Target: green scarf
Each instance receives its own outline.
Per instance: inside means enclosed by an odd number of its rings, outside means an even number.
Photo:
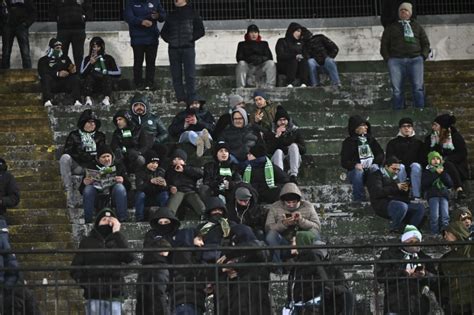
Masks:
[[[98,55],[98,63],[97,61],[94,65],[94,70],[97,72],[101,73],[105,75],[107,74],[107,69],[105,63],[104,57],[100,55],[99,57]]]
[[[232,172],[230,168],[228,167],[220,167],[219,170],[219,175],[225,177],[230,177],[232,176]]]
[[[384,176],[388,177],[393,180],[396,180],[398,178],[397,174],[392,173],[388,171],[384,166],[382,169],[381,167],[381,171]]]
[[[79,130],[79,133],[81,137],[81,142],[83,146],[84,151],[88,153],[95,153],[96,151],[96,143],[93,137],[95,133],[95,131],[91,133],[85,132],[81,130]]]
[[[221,218],[219,219],[218,220],[220,225],[223,232],[223,237],[228,237],[230,234],[230,226],[227,218]],[[213,222],[207,222],[200,230],[200,234],[205,235],[217,224]]]
[[[365,136],[359,136],[358,139],[358,150],[360,163],[361,163],[364,169],[367,169],[373,164],[374,156],[370,146]]]
[[[401,20],[400,22],[402,23],[404,31],[404,38],[405,42],[411,43],[415,43],[416,41],[413,31],[411,27],[410,22],[409,20]]]
[[[271,161],[267,156],[266,159],[264,170],[265,179],[266,183],[269,188],[273,188],[277,186],[275,186],[274,172],[273,165]],[[244,172],[243,178],[243,182],[248,183],[250,183],[251,177],[252,167],[250,163],[245,169]]]
[[[447,188],[439,177],[432,183],[432,187],[433,186],[438,189],[441,190],[445,188]],[[439,167],[443,167],[443,165],[442,163],[437,166],[428,165],[427,167],[430,172],[435,173],[436,173],[436,171]]]

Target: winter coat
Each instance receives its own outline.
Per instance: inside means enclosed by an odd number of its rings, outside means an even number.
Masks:
[[[460,175],[461,179],[465,180],[469,178],[469,170],[467,158],[467,147],[464,139],[462,135],[458,132],[456,128],[451,126],[450,128],[451,132],[452,142],[454,146],[454,150],[451,150],[443,148],[442,145],[438,144],[432,147],[431,146],[431,135],[427,135],[425,138],[425,150],[426,154],[431,151],[436,151],[442,155],[444,161],[448,161],[454,164]]]
[[[251,170],[250,183],[255,190],[261,195],[266,191],[270,190],[266,181],[265,174],[266,157],[264,158],[259,158],[252,161],[247,161],[252,165]],[[285,183],[289,182],[289,178],[287,174],[281,168],[277,166],[272,163],[273,167],[274,181],[276,187],[282,187]],[[246,167],[242,168],[245,170]]]
[[[15,178],[7,169],[7,165],[4,159],[0,158],[0,216],[3,216],[6,212],[8,208],[17,206],[20,201],[20,193]]]
[[[164,41],[168,43],[169,47],[173,49],[178,48],[194,48],[195,42],[199,39],[204,36],[205,32],[204,26],[201,18],[197,12],[193,9],[191,5],[188,4],[182,7],[175,7],[173,11],[168,15],[162,29],[161,34]]]
[[[0,13],[0,26],[3,24],[13,27],[17,27],[23,24],[27,29],[35,22],[37,14],[36,5],[33,0],[24,0],[24,2],[16,2],[12,3],[12,0],[5,0],[6,7],[9,13],[5,16]]]
[[[53,0],[49,8],[49,16],[51,21],[57,21],[57,30],[85,30],[85,22],[93,19],[93,9],[92,4],[90,0],[83,0],[81,4],[76,0]]]
[[[78,129],[75,130],[69,133],[63,150],[63,154],[67,154],[71,156],[74,161],[83,167],[95,162],[97,151],[89,152],[85,151],[84,145],[82,143],[80,132],[79,130],[83,130],[85,123],[90,120],[94,119],[96,122],[96,128],[94,132],[92,137],[96,144],[96,149],[106,144],[106,137],[104,133],[100,131],[101,123],[93,113],[91,110],[85,110],[79,117],[77,125]]]
[[[294,143],[298,145],[299,152],[302,156],[306,151],[305,143],[302,135],[300,131],[296,125],[291,121],[288,123],[287,130],[277,138],[275,137],[276,125],[272,133],[267,133],[265,136],[265,142],[267,146],[267,150],[271,155],[278,149],[282,150],[284,154],[288,154],[288,147]]]
[[[321,229],[321,224],[317,213],[312,203],[305,200],[300,200],[300,204],[297,208],[289,210],[286,207],[283,201],[279,200],[270,205],[270,209],[267,215],[265,227],[266,232],[273,230],[291,239],[296,229],[300,231],[310,231],[319,236]],[[284,185],[280,193],[280,197],[286,194],[295,194],[302,197],[302,193],[296,184],[290,184]],[[292,226],[285,226],[281,221],[286,218],[286,214],[291,214],[295,212],[300,212],[300,219],[296,225]]]
[[[248,183],[241,182],[236,184],[230,196],[227,200],[226,206],[228,213],[228,218],[233,221],[239,224],[244,224],[254,229],[264,230],[265,223],[266,217],[266,213],[263,208],[258,203],[258,194],[256,190]],[[240,206],[236,202],[235,196],[235,192],[239,187],[243,187],[247,188],[250,192],[252,196],[247,207]]]
[[[308,58],[314,58],[319,65],[324,65],[326,57],[329,57],[333,59],[337,56],[339,49],[337,45],[331,40],[327,37],[322,34],[314,34],[305,44],[305,53]]]
[[[196,191],[196,182],[203,177],[203,172],[201,168],[184,165],[184,172],[179,172],[175,171],[174,167],[170,166],[166,171],[165,177],[168,187],[173,186],[177,187],[177,191],[186,193],[189,192]]]
[[[154,171],[149,170],[145,164],[136,174],[136,190],[144,192],[148,196],[154,196],[168,189],[166,186],[162,186],[156,185],[151,183],[151,179],[158,177],[165,178],[165,170],[159,167]]]
[[[152,135],[154,140],[153,143],[156,144],[160,144],[165,143],[168,137],[168,131],[166,126],[158,116],[154,114],[149,111],[150,108],[148,100],[144,95],[138,95],[132,98],[130,102],[130,111],[132,120],[135,125],[142,127],[143,131]],[[133,103],[140,102],[144,104],[145,108],[145,112],[143,115],[139,115],[133,111]]]
[[[45,76],[50,76],[59,80],[63,79],[58,75],[59,71],[64,70],[69,72],[70,68],[73,64],[70,58],[64,54],[59,58],[53,58],[46,55],[42,57],[38,60],[38,74],[40,78],[47,77]]]
[[[209,186],[211,190],[211,195],[216,196],[223,192],[219,187],[223,182],[225,180],[229,181],[229,187],[226,191],[232,191],[236,183],[240,182],[242,179],[238,169],[237,165],[231,162],[229,157],[228,161],[222,162],[214,161],[206,163],[203,168],[203,184]],[[220,168],[230,168],[232,176],[224,176],[220,175]]]
[[[404,38],[404,26],[398,21],[393,23],[385,29],[382,35],[380,52],[384,60],[386,61],[390,58],[414,58],[420,56],[425,60],[427,59],[430,51],[430,42],[422,26],[415,20],[411,20],[410,23],[414,35],[415,43],[406,42]]]
[[[115,60],[112,56],[105,53],[105,43],[102,38],[98,37],[91,38],[89,50],[89,55],[84,58],[82,62],[80,72],[82,76],[86,76],[91,73],[99,74],[101,75],[107,75],[115,77],[119,77],[121,74],[121,68],[117,65]],[[92,53],[92,47],[94,43],[98,43],[101,48],[97,55],[97,59],[95,64],[91,64],[90,60]],[[103,74],[94,68],[100,64],[100,58],[103,58],[104,60],[105,69],[107,70],[107,74]]]
[[[411,163],[419,163],[420,165],[424,165],[426,161],[426,157],[423,142],[414,136],[410,137],[406,137],[399,135],[397,137],[390,140],[387,145],[386,150],[386,156],[391,157],[393,156],[398,158],[405,166],[408,171]]]
[[[259,138],[256,133],[255,129],[251,126],[247,125],[242,128],[238,128],[232,125],[230,125],[222,132],[218,140],[219,141],[223,141],[229,145],[229,152],[234,156],[240,161],[245,161],[247,158],[247,153],[249,152],[250,148],[254,146]]]
[[[188,114],[194,111],[188,108],[185,110],[178,113],[173,119],[170,126],[168,128],[169,134],[173,137],[178,138],[183,132],[188,131],[201,131],[206,128],[209,132],[213,131],[215,124],[215,120],[212,114],[206,109],[201,105],[200,109],[195,112],[195,115],[197,119],[197,124],[188,126],[185,130],[184,125],[185,119]]]
[[[250,122],[255,125],[260,127],[261,131],[265,133],[266,132],[271,132],[273,125],[275,117],[277,111],[280,106],[275,103],[272,102],[267,100],[267,105],[264,107],[260,109],[257,108],[255,112],[253,112],[250,116]],[[255,122],[255,115],[258,111],[258,113],[263,113],[263,117],[262,118],[259,122]]]
[[[288,28],[286,32],[285,37],[278,39],[277,43],[275,48],[277,57],[277,62],[284,64],[288,63],[288,61],[296,59],[296,55],[304,53],[303,43],[302,39],[296,40],[293,35],[294,31],[298,29],[302,29],[301,25],[295,23],[291,23]]]
[[[397,184],[398,182],[382,174],[381,169],[376,171],[368,175],[367,183],[367,187],[369,192],[371,205],[376,214],[384,218],[389,219],[388,208],[389,202],[393,200],[398,200],[409,204],[409,199],[408,192],[403,191],[399,189]]]
[[[385,313],[391,312],[401,314],[428,314],[429,308],[429,300],[421,294],[423,287],[427,284],[433,292],[437,292],[436,285],[429,279],[438,273],[432,263],[424,263],[426,276],[420,278],[407,276],[406,269],[407,263],[392,263],[390,264],[376,264],[375,272],[379,283],[384,284],[385,292],[384,299]],[[405,258],[405,253],[400,248],[392,247],[382,252],[379,260],[401,260]],[[418,252],[418,259],[432,259],[422,251]]]
[[[239,42],[238,45],[236,56],[237,63],[241,61],[244,61],[252,65],[257,66],[269,60],[274,60],[267,41],[262,41],[260,35],[258,36],[257,40],[250,40],[250,39],[247,33],[245,36],[245,41]]]
[[[425,194],[425,199],[429,199],[433,197],[443,197],[449,200],[449,189],[453,187],[453,183],[451,178],[445,169],[441,174],[439,174],[428,169],[424,169],[422,175],[422,179],[421,183],[422,185],[422,189]],[[438,187],[433,186],[434,181],[439,178],[445,187],[441,189],[437,188]]]
[[[160,32],[158,26],[158,22],[164,22],[166,17],[166,13],[159,0],[129,0],[124,12],[124,19],[129,25],[129,32],[132,46],[139,45],[158,45],[158,39]],[[145,20],[152,21],[152,26],[146,27],[141,24]],[[153,19],[151,15],[155,12],[159,14],[158,19]]]
[[[356,164],[360,163],[360,159],[358,149],[358,136],[355,132],[356,128],[362,123],[366,123],[368,127],[367,132],[366,138],[369,145],[374,156],[373,164],[383,165],[384,158],[384,154],[383,150],[380,145],[377,141],[371,134],[371,128],[370,123],[364,120],[359,116],[355,115],[350,118],[348,124],[348,130],[349,136],[343,141],[340,155],[341,157],[341,166],[349,171],[353,170]]]
[[[75,269],[70,272],[71,276],[84,290],[84,298],[88,300],[91,299],[119,299],[124,297],[123,287],[124,279],[120,270],[106,269],[95,270],[91,269]],[[74,257],[71,264],[73,266],[90,266],[103,265],[118,266],[132,262],[134,256],[129,252],[116,253],[104,252],[95,252],[93,253],[77,253]],[[96,229],[98,225],[95,225],[92,231],[84,238],[80,241],[79,249],[124,249],[128,248],[127,240],[121,232],[110,233],[105,239]]]
[[[412,4],[412,15],[411,19],[415,19],[417,14],[416,13],[417,3],[416,5],[417,0],[383,0],[381,4],[381,22],[384,28],[399,20],[399,16],[398,11],[400,5],[405,2]]]

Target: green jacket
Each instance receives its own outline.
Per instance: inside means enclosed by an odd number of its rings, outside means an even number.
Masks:
[[[404,34],[403,25],[398,21],[392,24],[384,30],[382,37],[380,53],[386,62],[390,58],[412,58],[422,56],[425,61],[428,57],[430,49],[430,45],[429,40],[422,26],[413,20],[410,23],[414,34],[415,42],[411,43],[404,40]]]
[[[251,122],[258,125],[259,126],[264,130],[261,131],[270,132],[272,129],[277,109],[279,105],[278,105],[267,100],[267,105],[263,108],[259,110],[257,109],[251,116]],[[259,111],[263,112],[263,117],[261,121],[257,123],[255,121],[255,114],[258,110]]]

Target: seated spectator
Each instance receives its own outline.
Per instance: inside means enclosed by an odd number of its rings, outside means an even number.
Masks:
[[[174,239],[177,233],[180,226],[180,222],[177,218],[172,210],[166,207],[161,207],[151,214],[149,222],[151,227],[151,229],[147,231],[144,237],[143,248],[156,247],[154,245],[157,240],[163,239],[170,243],[170,244],[174,246]],[[153,261],[156,257],[156,253],[152,252],[144,252],[143,262],[148,264]]]
[[[212,138],[210,134],[214,130],[215,120],[211,113],[206,109],[204,109],[205,100],[197,97],[188,102],[186,109],[180,112],[174,117],[172,122],[168,129],[170,136],[177,138],[179,143],[190,143],[196,147],[196,155],[200,158],[203,154],[205,149],[211,149],[211,142]]]
[[[384,160],[384,153],[381,147],[375,138],[371,133],[371,127],[369,122],[363,119],[358,115],[354,115],[349,118],[348,125],[348,131],[349,135],[343,142],[341,150],[341,166],[346,169],[349,180],[352,185],[352,196],[354,202],[366,201],[364,183],[368,174],[377,170]]]
[[[415,226],[407,225],[402,233],[401,238],[402,243],[400,247],[391,247],[381,253],[379,260],[381,263],[377,264],[375,272],[379,283],[384,284],[384,314],[428,314],[430,309],[430,303],[427,297],[421,294],[425,285],[430,286],[436,292],[436,284],[430,281],[437,273],[434,264],[429,262],[418,263],[417,259],[428,260],[432,258],[420,248],[419,244],[422,240],[422,236],[419,230]],[[407,263],[382,263],[387,260],[407,260]]]
[[[228,127],[232,125],[232,121],[231,117],[233,110],[239,107],[245,109],[246,104],[242,96],[236,94],[228,95],[229,110],[228,112],[221,115],[218,120],[215,126],[214,130],[212,134],[213,139],[219,139],[220,136],[223,130]]]
[[[139,126],[134,124],[130,112],[124,110],[120,110],[113,116],[113,121],[116,127],[115,131],[112,135],[111,147],[118,161],[123,162],[129,173],[134,173],[146,164],[143,154],[151,148],[153,144],[151,135],[143,131],[143,129]]]
[[[84,92],[86,96],[86,100],[85,105],[91,106],[93,104],[91,97],[94,91],[104,95],[104,99],[100,103],[105,106],[110,106],[110,97],[112,90],[113,80],[112,78],[121,76],[121,69],[116,63],[114,58],[110,55],[105,53],[105,41],[100,37],[93,37],[90,42],[90,48],[89,55],[84,58],[82,62],[80,72],[84,80],[83,84]]]
[[[83,195],[84,217],[86,223],[91,223],[96,208],[101,209],[111,201],[115,206],[120,221],[126,221],[128,216],[127,209],[127,191],[131,187],[124,167],[122,163],[116,162],[112,150],[107,146],[97,148],[97,154],[95,163],[91,163],[86,168],[86,174],[80,187],[80,191]]]
[[[256,111],[250,116],[251,120],[250,121],[254,124],[260,127],[262,132],[267,132],[271,131],[274,122],[277,109],[282,106],[280,106],[268,100],[266,93],[264,91],[256,90],[253,95],[254,100],[256,108]]]
[[[72,199],[72,193],[73,186],[72,179],[72,175],[85,175],[85,169],[89,164],[94,163],[97,155],[97,148],[105,145],[106,137],[104,133],[99,130],[101,126],[101,122],[90,109],[85,109],[80,116],[77,125],[78,129],[70,132],[66,140],[60,160],[60,171],[62,179],[67,195],[67,205],[70,209],[74,207],[74,203]]]
[[[472,212],[466,207],[461,207],[455,210],[454,210],[452,215],[453,221],[461,221],[466,228],[469,232],[470,234],[469,239],[472,240],[474,239],[474,226],[472,218]]]
[[[425,105],[425,98],[423,74],[424,72],[424,62],[428,57],[430,50],[430,44],[424,29],[416,20],[412,20],[412,4],[404,1],[399,7],[399,20],[393,22],[390,26],[386,27],[382,35],[380,52],[383,58],[387,63],[392,87],[392,97],[393,109],[398,110],[405,108],[404,85],[406,77],[408,77],[412,86],[413,107],[422,109]]]
[[[71,266],[84,268],[70,270],[71,277],[83,288],[83,294],[86,302],[85,314],[108,314],[119,315],[122,311],[122,300],[124,297],[123,285],[124,281],[121,270],[115,269],[94,269],[94,266],[118,266],[132,262],[134,258],[132,252],[81,252],[74,255]],[[105,208],[97,214],[93,228],[88,236],[84,237],[79,244],[79,249],[128,249],[128,242],[121,230],[121,225],[114,212],[111,209]]]
[[[449,190],[452,186],[452,180],[446,171],[443,166],[443,160],[440,154],[435,151],[433,151],[428,154],[428,167],[423,171],[422,180],[422,187],[429,204],[430,212],[430,227],[432,235],[439,235],[441,230],[449,224]]]
[[[166,127],[160,118],[156,115],[150,112],[149,103],[147,98],[144,94],[136,93],[132,98],[130,102],[130,111],[133,123],[138,126],[141,126],[144,132],[151,134],[153,138],[153,142],[154,146],[158,146],[164,144],[168,138],[168,131]]]
[[[259,132],[254,129],[252,125],[249,125],[247,112],[242,108],[237,108],[231,113],[232,124],[223,131],[218,139],[219,142],[226,142],[229,146],[230,158],[235,163],[241,163],[246,161],[248,152],[249,152],[250,148],[254,146],[259,138]]]
[[[340,80],[336,63],[334,59],[337,55],[339,50],[338,46],[331,40],[323,34],[315,34],[310,39],[305,42],[305,51],[308,56],[309,76],[311,86],[321,86],[319,75],[322,73],[327,73],[331,81],[331,85],[337,87],[341,86]]]
[[[280,168],[272,163],[270,159],[266,155],[266,150],[263,143],[259,143],[250,149],[247,155],[247,161],[244,165],[243,170],[243,182],[251,184],[259,194],[259,203],[272,203],[279,199],[280,190],[283,185],[289,181],[287,174]]]
[[[268,41],[262,41],[259,28],[254,24],[248,26],[245,36],[245,41],[239,42],[236,55],[237,62],[236,75],[237,88],[244,88],[247,86],[258,86],[258,79],[265,77],[265,87],[270,88],[275,87],[276,81],[276,66],[273,60],[273,57],[268,45]]]
[[[266,143],[269,148],[269,153],[273,154],[271,159],[274,164],[284,170],[284,160],[287,159],[289,164],[289,168],[288,172],[290,176],[290,181],[297,183],[297,179],[301,162],[301,155],[305,154],[306,149],[303,137],[300,131],[284,108],[280,106],[277,109],[274,120],[274,125],[272,133],[267,133],[265,139]]]
[[[302,193],[296,184],[292,183],[287,183],[282,188],[280,194],[280,199],[271,205],[267,217],[265,227],[266,233],[266,241],[270,246],[287,245],[291,245],[298,233],[305,231],[311,232],[315,239],[320,239],[321,223],[312,203],[302,199]],[[290,250],[281,252],[280,250],[273,250],[273,262],[280,262],[290,257]]]
[[[168,201],[168,207],[176,214],[181,204],[185,202],[193,209],[198,216],[201,216],[204,212],[205,206],[199,195],[196,191],[197,189],[196,185],[198,180],[202,178],[203,172],[200,168],[186,165],[187,156],[186,152],[178,148],[173,155],[173,159],[170,166],[166,171],[165,179],[170,192],[170,197]]]
[[[439,264],[439,273],[441,281],[440,287],[441,289],[441,300],[443,308],[446,314],[472,314],[474,311],[474,279],[472,275],[474,271],[474,265],[471,260],[474,254],[472,244],[458,245],[452,244],[449,252],[443,255]],[[444,239],[449,242],[463,241],[467,241],[469,237],[469,233],[461,221],[453,221],[448,225],[444,231]],[[458,259],[462,261],[445,262],[444,260],[449,260],[451,259]]]
[[[228,144],[224,142],[218,142],[214,151],[214,161],[204,164],[203,184],[200,188],[200,195],[203,201],[212,196],[217,196],[226,200],[228,199],[236,183],[241,182],[241,176],[239,172],[237,164],[236,164],[231,161]]]
[[[464,199],[467,197],[463,189],[462,181],[469,179],[469,171],[467,157],[468,152],[464,138],[454,126],[456,120],[455,116],[448,114],[444,114],[437,116],[432,124],[432,130],[431,134],[427,135],[425,139],[425,147],[427,151],[436,151],[440,153],[443,158],[445,167],[453,182],[454,189],[457,193],[457,199]]]
[[[38,62],[38,73],[40,80],[43,101],[45,106],[51,106],[53,105],[52,101],[53,93],[65,92],[70,93],[75,101],[74,106],[82,106],[80,99],[80,82],[79,78],[76,74],[76,67],[67,55],[63,54],[62,48],[63,46],[62,42],[52,37],[49,43],[49,48],[46,55],[40,58]]]
[[[376,214],[380,216],[391,220],[390,229],[391,232],[400,232],[405,224],[410,224],[419,227],[424,217],[424,208],[423,204],[410,202],[408,195],[409,187],[408,183],[404,182],[400,183],[397,179],[397,174],[400,169],[400,161],[394,157],[388,157],[385,162],[383,167],[368,175],[367,186],[369,192],[371,205]]]
[[[146,216],[145,213],[145,206],[154,206],[163,207],[167,205],[169,197],[169,193],[165,177],[165,170],[160,167],[160,158],[157,153],[152,150],[150,150],[145,153],[145,165],[137,172],[136,177],[135,208],[135,216],[136,222],[140,222],[144,220]]]
[[[399,131],[396,138],[391,139],[388,143],[386,149],[386,156],[395,156],[401,161],[400,170],[398,174],[398,178],[400,182],[404,182],[409,181],[411,184],[411,197],[414,202],[421,202],[421,183],[422,165],[424,165],[425,156],[424,146],[422,141],[415,137],[415,132],[413,126],[413,120],[410,118],[403,118],[399,120]]]
[[[344,273],[341,267],[334,264],[324,266],[317,263],[330,262],[331,258],[326,248],[317,248],[313,249],[298,249],[295,258],[295,262],[299,263],[310,262],[316,264],[312,266],[295,266],[291,268],[288,281],[288,301],[293,310],[294,314],[312,314],[313,310],[320,314],[339,314],[350,315],[354,314],[354,296],[345,281]],[[314,233],[307,232],[299,232],[296,237],[296,247],[304,246],[325,245],[325,243],[320,241],[316,241]],[[320,303],[313,303],[316,299],[320,299]]]
[[[286,76],[286,83],[288,88],[297,87],[306,87],[308,79],[308,62],[304,55],[304,46],[302,38],[302,33],[303,27],[297,23],[292,22],[288,27],[284,38],[278,39],[275,47],[277,58],[277,66],[278,74],[282,74]]]
[[[19,188],[16,182],[15,176],[8,171],[8,166],[6,162],[3,158],[0,158],[0,222],[5,214],[8,208],[17,206],[20,201],[20,193]]]

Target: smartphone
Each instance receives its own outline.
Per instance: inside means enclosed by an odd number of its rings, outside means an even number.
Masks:
[[[290,214],[286,213],[285,216],[287,219],[292,217],[292,214]]]

